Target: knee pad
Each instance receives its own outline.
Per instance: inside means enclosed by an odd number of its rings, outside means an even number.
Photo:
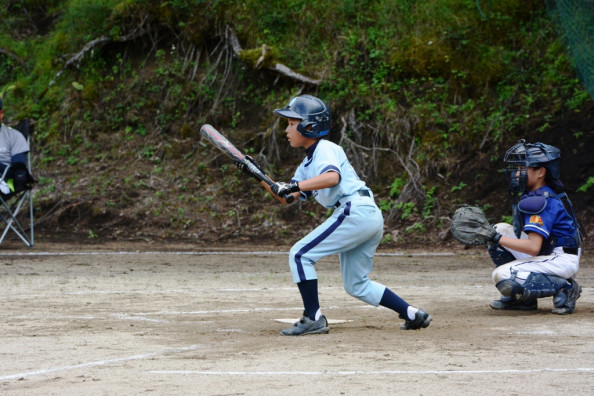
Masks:
[[[510,262],[516,260],[512,253],[507,250],[499,245],[489,244],[487,250],[492,260],[496,267]]]
[[[509,279],[505,279],[497,283],[496,287],[503,296],[507,297],[511,297],[519,300],[522,296],[524,292],[524,288],[520,284],[514,280],[514,277]]]
[[[567,287],[568,283],[566,279],[553,275],[538,273],[530,273],[525,282],[521,286],[515,279],[515,274],[512,275],[512,278],[503,280],[496,284],[497,288],[503,296],[514,298],[521,302],[545,297],[556,296],[561,288]],[[561,303],[559,300],[557,303]]]

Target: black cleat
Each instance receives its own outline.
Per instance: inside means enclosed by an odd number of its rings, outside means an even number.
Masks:
[[[421,309],[419,309],[415,315],[415,319],[411,320],[405,319],[405,322],[401,325],[400,330],[417,330],[423,328],[427,328],[432,320],[432,316],[427,313]],[[402,318],[402,316],[399,317]]]
[[[571,289],[564,288],[560,290],[553,300],[555,307],[552,311],[552,313],[562,315],[569,314],[573,313],[576,307],[576,300],[580,297],[582,288],[575,280],[571,279],[567,281],[573,285]]]
[[[289,336],[296,336],[312,334],[325,334],[329,332],[329,328],[328,323],[325,316],[321,315],[319,319],[316,321],[310,319],[306,316],[303,316],[299,321],[295,322],[293,326],[282,330],[280,335]]]

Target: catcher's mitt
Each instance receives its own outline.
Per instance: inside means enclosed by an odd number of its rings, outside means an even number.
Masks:
[[[479,207],[466,205],[457,209],[453,216],[451,226],[451,232],[455,239],[464,244],[469,246],[484,245],[490,242],[498,242],[500,236],[492,225],[489,224],[482,210]]]

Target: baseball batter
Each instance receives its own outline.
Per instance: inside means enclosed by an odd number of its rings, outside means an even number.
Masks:
[[[552,312],[561,315],[573,313],[582,289],[574,279],[578,272],[582,237],[571,204],[565,193],[559,192],[563,185],[560,180],[560,149],[539,142],[532,144],[522,141],[508,150],[504,159],[507,165],[505,173],[509,191],[516,201],[512,207],[513,217],[513,225],[500,223],[495,226],[497,232],[496,243],[490,245],[488,250],[496,266],[492,276],[497,288],[501,294],[501,298],[490,303],[491,308],[501,310],[537,310],[537,298],[553,297],[554,308]]]
[[[433,318],[423,310],[410,305],[385,286],[368,278],[373,266],[372,259],[383,235],[383,219],[380,209],[376,206],[372,192],[357,175],[341,147],[323,138],[329,133],[332,119],[330,110],[326,103],[314,96],[302,95],[292,99],[286,108],[274,110],[274,114],[288,119],[286,135],[290,145],[295,148],[304,148],[306,156],[289,183],[277,182],[270,189],[280,197],[291,194],[302,201],[312,197],[323,206],[334,211],[329,218],[294,245],[290,251],[289,264],[293,279],[299,289],[304,307],[303,317],[291,327],[281,331],[281,335],[292,336],[327,333],[329,329],[328,323],[321,310],[318,295],[318,278],[315,265],[321,258],[334,254],[339,254],[341,273],[345,290],[351,295],[369,304],[376,306],[381,305],[396,311],[404,321],[400,329],[406,330],[427,328]]]

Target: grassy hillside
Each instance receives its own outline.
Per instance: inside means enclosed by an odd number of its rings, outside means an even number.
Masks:
[[[291,242],[328,213],[313,202],[281,207],[251,180],[246,180],[229,161],[200,139],[199,126],[209,122],[254,157],[277,179],[289,179],[303,153],[289,149],[272,109],[285,105],[292,96],[308,92],[326,99],[332,108],[334,121],[330,139],[342,145],[362,177],[372,186],[386,219],[385,246],[416,242],[448,242],[449,216],[460,203],[480,204],[494,223],[509,216],[509,203],[499,170],[504,152],[520,138],[554,144],[562,149],[562,176],[587,235],[592,232],[594,162],[587,150],[594,146],[594,103],[580,83],[542,1],[496,0],[486,12],[473,1],[307,0],[262,1],[148,0],[9,1],[0,11],[0,90],[10,122],[29,116],[35,121],[35,174],[39,181],[36,197],[38,233],[44,235],[87,239],[185,238],[200,243],[222,242],[239,237],[242,241]]]

